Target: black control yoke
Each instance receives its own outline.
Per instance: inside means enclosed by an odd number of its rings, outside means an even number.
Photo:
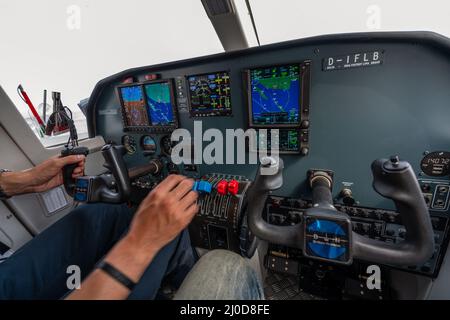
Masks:
[[[63,168],[64,185],[67,193],[77,201],[92,203],[98,202],[113,203],[120,203],[124,202],[129,198],[131,191],[131,185],[127,167],[126,166],[123,157],[126,153],[126,149],[121,145],[116,145],[108,144],[102,147],[101,151],[105,161],[104,167],[108,169],[112,174],[112,178],[110,174],[95,176],[85,176],[74,179],[72,177],[73,170],[75,169],[76,165],[67,166]],[[67,156],[73,154],[87,154],[87,149],[82,147],[77,147],[72,149],[67,149],[62,152],[62,156]]]
[[[117,203],[121,203],[126,201],[129,197],[131,193],[131,185],[128,173],[128,170],[125,164],[123,157],[126,153],[126,148],[122,145],[116,145],[108,144],[102,147],[101,151],[105,161],[104,167],[111,171],[117,186],[117,191],[113,191],[108,188],[101,188],[98,192],[98,198],[100,202]]]
[[[398,265],[418,265],[427,261],[434,252],[434,238],[429,213],[413,170],[408,163],[397,158],[376,160],[372,163],[373,187],[382,196],[393,200],[404,224],[406,229],[406,235],[405,240],[399,243],[388,243],[364,237],[352,231],[350,219],[345,213],[337,211],[333,205],[331,192],[332,180],[326,171],[316,172],[308,178],[312,189],[313,201],[312,207],[306,210],[301,223],[291,226],[276,226],[268,223],[261,217],[269,193],[281,187],[283,182],[283,160],[267,157],[262,162],[248,195],[249,209],[249,226],[252,232],[258,237],[273,243],[302,249],[304,254],[313,258],[349,264],[355,258],[383,264]],[[260,174],[269,167],[275,174],[267,175]],[[317,252],[321,253],[326,252],[327,258],[316,256]],[[345,252],[344,257],[337,258],[338,252]],[[331,236],[329,226],[333,226],[331,233],[337,232]],[[332,248],[328,246],[331,242],[335,241]]]

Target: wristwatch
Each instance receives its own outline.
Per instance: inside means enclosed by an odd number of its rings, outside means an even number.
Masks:
[[[3,190],[0,184],[0,200],[5,200],[9,198],[10,198]],[[11,172],[10,170],[4,169],[0,169],[0,177],[3,173],[7,172]]]

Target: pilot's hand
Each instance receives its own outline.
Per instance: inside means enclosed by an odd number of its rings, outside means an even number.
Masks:
[[[133,220],[128,234],[126,238],[133,243],[136,248],[146,251],[158,250],[175,238],[190,222],[198,211],[198,206],[196,202],[198,197],[197,192],[191,190],[195,181],[179,175],[171,175],[150,192],[142,202]]]
[[[33,192],[44,192],[63,184],[63,177],[62,170],[64,166],[72,164],[77,164],[77,166],[73,172],[72,177],[76,178],[84,175],[85,163],[85,155],[72,155],[65,157],[53,157],[45,161],[32,169],[29,170],[31,180],[29,183],[31,184]]]

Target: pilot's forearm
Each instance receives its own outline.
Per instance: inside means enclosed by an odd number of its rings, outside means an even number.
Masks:
[[[24,170],[26,171],[12,172],[5,172],[0,174],[0,186],[4,193],[8,196],[13,196],[32,192],[33,190],[31,185],[33,180],[31,170]]]
[[[106,261],[124,274],[134,282],[137,283],[146,269],[160,249],[156,247],[154,248],[138,249],[137,247],[129,237],[125,237],[109,252],[104,261]],[[68,296],[68,300],[115,300],[126,299],[130,293],[129,289],[102,270],[96,268],[81,285],[80,290],[75,290],[72,294]]]

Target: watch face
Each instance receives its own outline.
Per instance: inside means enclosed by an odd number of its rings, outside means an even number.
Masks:
[[[351,223],[346,220],[334,220],[312,216],[306,216],[305,221],[305,233],[304,254],[309,257],[334,262],[347,264],[351,262],[350,245],[350,241]]]

